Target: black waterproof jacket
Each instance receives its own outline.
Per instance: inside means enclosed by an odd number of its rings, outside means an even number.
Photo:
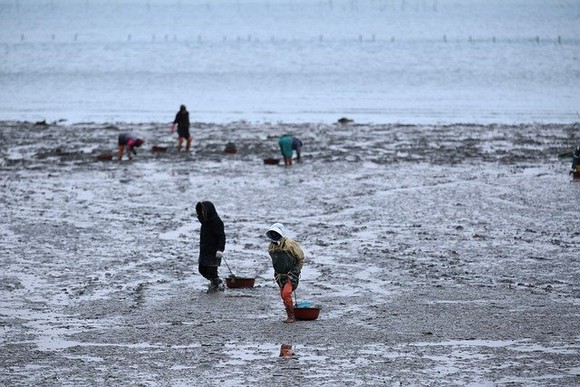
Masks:
[[[176,115],[173,123],[178,125],[178,130],[189,130],[190,126],[189,113],[188,111],[182,111],[180,110]]]
[[[223,223],[217,212],[213,203],[209,201],[197,202],[196,211],[201,225],[200,234],[199,257],[198,264],[205,266],[221,266],[221,259],[216,258],[216,251],[224,251],[225,247],[226,239]]]

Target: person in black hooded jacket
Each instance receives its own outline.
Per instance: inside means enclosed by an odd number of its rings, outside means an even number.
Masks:
[[[196,204],[197,217],[201,224],[200,234],[199,267],[199,272],[202,276],[210,281],[208,293],[212,293],[220,290],[224,290],[223,282],[218,273],[218,268],[221,264],[224,249],[225,249],[226,238],[223,223],[217,212],[213,203],[209,201],[203,201]]]
[[[190,124],[189,113],[185,105],[181,105],[179,110],[176,115],[171,127],[171,133],[175,132],[175,127],[177,124],[178,138],[178,152],[182,152],[181,151],[183,140],[186,140],[186,151],[189,152],[191,146],[192,140],[190,133]]]

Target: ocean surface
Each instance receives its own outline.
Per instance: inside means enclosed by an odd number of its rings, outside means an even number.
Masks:
[[[0,120],[91,122],[171,122],[180,104],[187,105],[193,121],[222,123],[243,120],[251,122],[331,123],[344,116],[363,123],[445,124],[450,123],[567,123],[580,121],[580,1],[570,0],[259,0],[99,0],[0,0]]]

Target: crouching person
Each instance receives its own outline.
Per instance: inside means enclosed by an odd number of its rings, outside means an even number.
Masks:
[[[292,292],[298,287],[300,275],[304,262],[304,254],[298,242],[286,236],[286,231],[283,225],[279,223],[274,223],[265,234],[270,240],[268,251],[272,261],[276,281],[280,289],[280,294],[286,311],[287,317],[284,323],[293,323],[295,320]]]
[[[213,293],[224,290],[223,282],[218,273],[218,268],[221,264],[224,249],[225,249],[226,238],[223,223],[217,212],[213,203],[209,201],[203,201],[196,204],[197,217],[201,224],[200,233],[199,260],[199,272],[202,276],[210,281],[207,293]]]
[[[144,142],[144,140],[140,138],[135,134],[131,132],[132,133],[121,133],[118,137],[118,151],[117,153],[119,162],[121,159],[126,148],[128,158],[131,160],[133,155],[136,155],[137,153],[135,149],[141,146]]]

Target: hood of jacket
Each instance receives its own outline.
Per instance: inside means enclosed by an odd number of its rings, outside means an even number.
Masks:
[[[268,230],[265,235],[273,242],[278,242],[287,236],[287,233],[285,228],[283,224],[279,223],[274,223]],[[282,237],[279,239],[272,238],[276,235],[274,234],[278,234]]]
[[[204,201],[196,203],[196,210],[198,219],[200,223],[204,223],[213,218],[217,216],[217,212],[213,203],[209,201]]]

